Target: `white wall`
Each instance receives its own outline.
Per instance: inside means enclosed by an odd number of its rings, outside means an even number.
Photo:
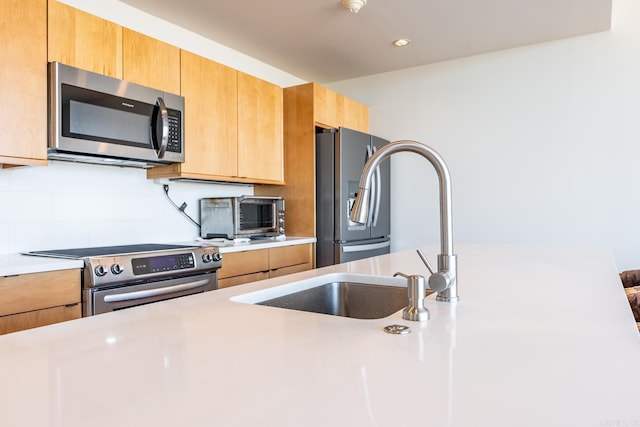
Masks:
[[[33,250],[125,244],[130,243],[188,241],[198,236],[200,230],[185,218],[167,201],[161,185],[148,181],[144,170],[57,162],[52,162],[46,167],[25,167],[0,170],[0,255]],[[68,4],[124,26],[188,50],[284,87],[304,83],[301,79],[183,29],[144,13],[116,0],[64,0]],[[253,194],[253,187],[242,185],[171,183],[170,195],[179,206],[184,201],[188,203],[187,213],[197,221],[199,216],[198,199],[204,197]]]
[[[14,168],[0,171],[0,253],[15,253],[34,250],[141,243],[159,243],[189,241],[199,236],[199,229],[177,211],[166,198],[162,185],[146,179],[146,171],[139,169],[55,162],[50,162],[48,167]],[[242,186],[184,183],[170,183],[169,195],[177,205],[188,203],[186,211],[195,221],[199,221],[199,210],[198,199],[202,197],[253,194],[252,187]]]
[[[371,107],[371,129],[373,133],[391,139],[416,139],[434,147],[448,163],[453,182],[454,243],[489,243],[603,245],[612,248],[619,270],[640,268],[640,70],[640,6],[636,0],[614,0],[613,31],[340,82],[328,86]],[[393,251],[436,242],[438,238],[436,178],[427,162],[415,155],[399,154],[392,158],[392,220]]]

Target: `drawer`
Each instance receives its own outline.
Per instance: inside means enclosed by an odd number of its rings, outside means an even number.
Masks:
[[[271,269],[277,269],[283,267],[307,263],[311,262],[311,244],[302,244],[300,245],[285,246],[270,249],[269,258],[269,265]]]
[[[58,306],[62,306],[79,303],[81,299],[80,269],[70,269],[57,271],[27,274],[14,276],[0,277],[0,316],[9,315]]]
[[[312,268],[311,263],[307,262],[308,263],[299,264],[292,266],[283,267],[276,269],[270,271],[269,276],[270,278],[283,276],[285,275],[299,272],[309,270]]]
[[[226,253],[222,255],[222,267],[218,271],[218,278],[220,279],[264,271],[265,272],[269,270],[269,249],[261,249],[259,250],[251,250],[247,251]]]
[[[269,278],[269,272],[258,272],[255,273],[243,275],[220,279],[218,281],[218,288],[220,289],[224,288],[262,280]]]
[[[69,306],[60,306],[0,317],[0,334],[4,334],[47,325],[74,319],[81,318],[81,304],[77,303]]]

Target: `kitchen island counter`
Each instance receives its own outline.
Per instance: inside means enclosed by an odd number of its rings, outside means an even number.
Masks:
[[[392,276],[396,271],[422,275],[425,269],[414,251],[406,251],[115,312],[0,336],[1,422],[3,426],[213,426],[541,426],[640,426],[639,382],[640,338],[610,253],[601,249],[503,246],[459,246],[459,303],[439,303],[430,296],[426,303],[432,319],[424,325],[403,320],[399,312],[385,319],[361,320],[247,304],[231,300],[240,295],[334,272]],[[410,325],[412,332],[406,335],[384,334],[383,327],[392,324]],[[433,260],[435,247],[424,248]]]

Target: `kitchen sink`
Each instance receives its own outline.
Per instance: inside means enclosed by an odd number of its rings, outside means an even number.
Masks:
[[[405,279],[385,277],[338,273],[334,273],[285,285],[247,294],[245,294],[231,299],[235,301],[280,308],[361,319],[377,319],[386,317],[406,307],[408,303],[408,299]]]

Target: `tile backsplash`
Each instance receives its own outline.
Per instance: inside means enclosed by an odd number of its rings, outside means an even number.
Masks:
[[[12,168],[0,170],[0,254],[10,254],[34,250],[113,245],[135,243],[158,243],[188,241],[199,236],[199,229],[180,213],[166,198],[162,185],[146,178],[146,170],[139,169],[50,161],[47,167],[36,166]],[[199,199],[204,197],[229,196],[253,194],[253,187],[244,185],[210,184],[178,182],[169,182],[169,195],[176,204],[187,203],[186,213],[199,222]]]

